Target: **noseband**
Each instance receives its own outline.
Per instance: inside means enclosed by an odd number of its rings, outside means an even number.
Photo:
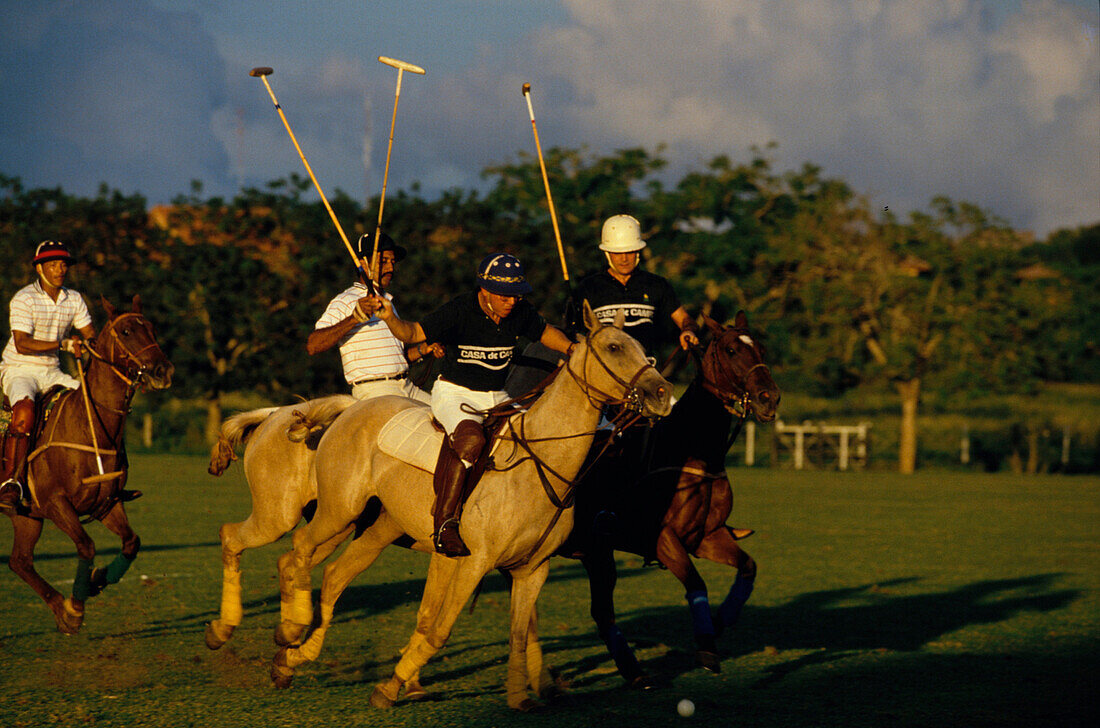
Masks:
[[[641,367],[628,381],[617,375],[600,356],[593,345],[595,338],[606,329],[615,328],[610,326],[603,326],[585,336],[585,361],[581,369],[586,372],[588,356],[592,356],[603,369],[615,382],[623,387],[623,395],[617,397],[602,391],[573,371],[568,360],[565,368],[582,389],[591,403],[598,408],[604,404],[621,405],[628,410],[641,413],[644,407],[644,396],[637,385],[638,380],[649,370],[656,372],[653,359],[647,358],[647,364]],[[591,393],[598,395],[604,401],[600,402]]]

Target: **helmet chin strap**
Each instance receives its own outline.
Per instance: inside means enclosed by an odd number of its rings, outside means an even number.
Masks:
[[[614,265],[612,261],[611,254],[610,252],[604,251],[605,257],[610,268],[615,269]],[[630,251],[633,252],[635,257],[634,264],[635,269],[640,263],[640,251]]]

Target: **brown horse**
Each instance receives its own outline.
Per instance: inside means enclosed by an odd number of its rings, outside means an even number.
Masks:
[[[750,335],[746,315],[739,311],[732,328],[704,319],[713,336],[702,357],[696,377],[668,416],[657,422],[649,433],[628,434],[590,468],[578,486],[574,530],[561,553],[580,556],[590,581],[591,615],[621,674],[633,687],[648,688],[650,683],[615,621],[613,594],[616,578],[613,550],[626,551],[660,563],[684,584],[694,627],[698,659],[707,670],[721,671],[715,644],[717,634],[733,624],[752,591],[756,562],[739,546],[737,539],[751,533],[726,526],[734,500],[725,469],[725,455],[750,411],[761,423],[775,418],[780,395],[764,360],[765,352],[757,340]],[[692,556],[735,567],[738,575],[713,620],[705,583],[692,562]],[[601,450],[597,441],[592,454]]]
[[[32,501],[29,511],[11,515],[15,538],[8,566],[34,589],[52,610],[59,630],[72,635],[82,625],[85,600],[121,578],[137,555],[141,542],[130,526],[123,506],[127,467],[123,439],[125,422],[132,397],[139,388],[165,389],[170,385],[174,368],[158,345],[152,324],[141,314],[140,298],[135,295],[131,312],[117,313],[104,298],[103,305],[109,318],[96,340],[85,345],[90,354],[85,380],[85,392],[73,389],[60,395],[46,421],[38,423],[25,470]],[[33,551],[47,518],[74,541],[79,559],[71,598],[65,598],[39,575],[33,567]],[[94,568],[95,545],[81,524],[82,517],[98,519],[122,540],[121,552],[106,568]],[[118,477],[103,477],[105,470]]]

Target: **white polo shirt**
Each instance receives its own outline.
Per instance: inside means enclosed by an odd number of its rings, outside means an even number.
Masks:
[[[76,291],[62,286],[55,302],[42,288],[38,280],[18,290],[11,300],[9,309],[10,327],[12,332],[18,331],[26,333],[36,340],[60,342],[69,335],[73,328],[81,329],[92,325],[92,320],[83,297]],[[2,366],[41,366],[59,368],[59,358],[56,350],[37,354],[21,354],[16,350],[13,335],[2,352]]]
[[[364,380],[395,376],[407,372],[408,364],[402,343],[394,337],[387,325],[375,315],[368,320],[353,327],[339,343],[339,348],[345,379],[351,385]],[[315,329],[327,328],[351,316],[358,300],[370,293],[365,285],[357,282],[333,299],[315,325]],[[385,297],[392,302],[392,295],[385,293]]]

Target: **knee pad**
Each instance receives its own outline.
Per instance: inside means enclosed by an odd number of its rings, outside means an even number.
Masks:
[[[480,423],[470,420],[464,420],[458,424],[450,438],[453,450],[467,465],[475,463],[485,445],[485,436],[484,431]]]

